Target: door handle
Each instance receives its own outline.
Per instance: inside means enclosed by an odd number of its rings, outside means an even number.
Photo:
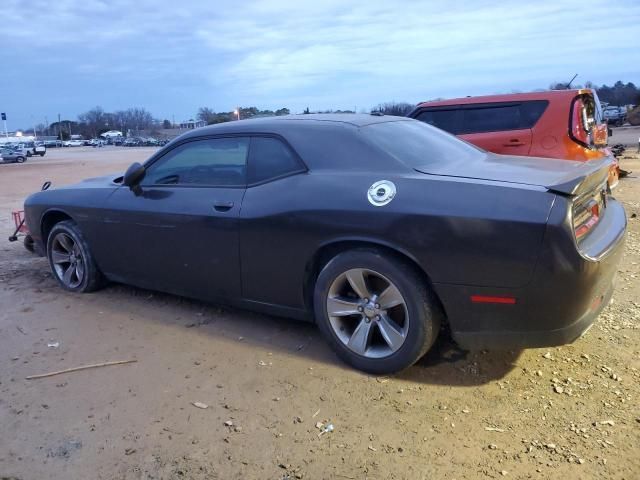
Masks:
[[[226,212],[230,210],[234,205],[234,201],[217,201],[215,202],[214,203],[214,209],[217,211],[222,212]]]

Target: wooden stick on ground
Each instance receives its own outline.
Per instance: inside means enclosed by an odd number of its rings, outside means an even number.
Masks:
[[[61,374],[78,371],[95,368],[116,365],[138,362],[136,358],[131,360],[115,361],[81,366],[53,372],[42,374],[37,375],[33,375],[25,377],[28,380],[48,377]]]

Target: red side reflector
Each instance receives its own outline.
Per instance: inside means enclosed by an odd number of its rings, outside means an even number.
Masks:
[[[484,303],[507,304],[516,304],[516,298],[512,297],[485,296],[482,295],[472,295],[470,300],[474,303]]]

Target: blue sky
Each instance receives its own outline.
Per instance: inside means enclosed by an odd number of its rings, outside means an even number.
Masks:
[[[285,106],[295,112],[310,109],[369,109],[379,103],[393,100],[414,103],[432,98],[533,90],[546,87],[553,81],[566,81],[579,72],[578,82],[612,83],[619,79],[640,84],[640,2],[633,0],[502,2],[331,0],[216,1],[186,0],[168,2],[164,0],[3,0],[0,4],[2,22],[0,30],[0,110],[9,114],[9,129],[56,120],[58,114],[71,119],[98,104],[108,111],[137,106],[145,107],[158,118],[181,120],[193,117],[201,105],[228,112],[238,105],[274,109]]]

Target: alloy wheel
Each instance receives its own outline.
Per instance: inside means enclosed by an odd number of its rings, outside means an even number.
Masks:
[[[54,238],[51,247],[51,260],[56,274],[60,280],[67,288],[74,289],[81,285],[85,275],[85,261],[82,251],[75,240],[68,233],[60,232]]]
[[[384,358],[394,353],[403,345],[407,335],[409,324],[409,317],[406,302],[399,289],[386,277],[372,270],[361,268],[349,269],[337,277],[330,286],[326,302],[327,312],[332,329],[341,342],[356,354],[369,358]]]

